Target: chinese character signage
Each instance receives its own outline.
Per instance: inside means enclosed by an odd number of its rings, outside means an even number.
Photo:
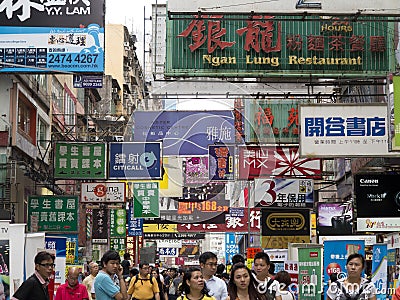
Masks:
[[[96,183],[81,183],[81,202],[99,203],[102,202],[108,203],[115,202],[125,202],[125,183],[119,182],[98,182]]]
[[[110,157],[109,178],[112,179],[161,179],[161,173],[162,146],[160,142],[142,143],[128,142],[124,143],[110,143],[110,152],[109,150]]]
[[[184,180],[185,186],[200,186],[209,182],[208,175],[208,157],[202,156],[194,156],[192,157],[187,157],[183,162],[183,166]]]
[[[159,248],[158,251],[160,256],[167,257],[178,257],[178,249],[176,248]]]
[[[388,71],[394,70],[394,60],[390,58],[394,53],[393,42],[390,36],[394,26],[387,21],[388,17],[372,17],[374,21],[360,22],[362,20],[353,21],[346,17],[321,18],[316,15],[308,16],[306,21],[303,16],[275,16],[259,14],[244,15],[195,13],[190,20],[187,14],[168,15],[172,18],[167,20],[167,43],[166,76],[221,76],[248,77],[281,76],[285,73],[295,76],[319,75],[323,76],[365,74],[386,75]]]
[[[226,263],[231,262],[234,255],[239,253],[239,247],[237,243],[236,242],[235,234],[233,233],[225,233],[225,259]]]
[[[243,146],[239,148],[239,158],[238,162],[239,170],[239,179],[249,180],[260,177],[273,176],[292,176],[310,178],[321,178],[322,172],[322,165],[320,159],[310,158],[300,158],[299,147],[261,146]]]
[[[43,231],[50,232],[78,232],[78,196],[30,196],[28,200],[28,231],[33,232]]]
[[[249,100],[245,102],[245,140],[249,143],[264,143],[268,144],[283,143],[298,143],[299,137],[298,100]]]
[[[365,104],[334,104],[318,104],[300,105],[301,128],[300,145],[300,156],[325,157],[339,157],[343,156],[347,157],[358,156],[382,156],[391,155],[388,151],[388,132],[387,105],[383,103]]]
[[[110,209],[110,236],[113,237],[121,237],[125,238],[126,234],[126,209]]]
[[[111,237],[110,240],[110,249],[119,252],[120,256],[123,256],[124,252],[125,254],[126,245],[125,238],[123,237],[118,238],[116,237]]]
[[[313,208],[314,203],[313,194],[314,191],[313,186],[313,179],[301,179],[279,178],[260,178],[254,180],[255,184],[254,189],[255,206],[263,206],[287,208]]]
[[[155,218],[160,216],[159,208],[159,201],[158,182],[142,182],[140,183],[134,183],[134,218]]]
[[[313,248],[308,247],[302,248],[303,247],[298,248],[298,260],[299,258],[298,267],[299,267],[298,274],[298,285],[299,299],[305,299],[310,300],[321,299],[322,285],[322,263],[323,258],[322,251],[322,246]]]
[[[57,142],[55,148],[54,171],[54,177],[60,179],[105,179],[107,175],[106,170],[106,144],[102,143],[71,143]]]
[[[0,50],[1,72],[78,72],[91,73],[104,71],[104,1],[39,1],[21,1],[17,3],[10,1],[2,1],[0,17],[1,30],[0,34],[3,41]]]
[[[217,198],[225,198],[225,184],[220,182],[209,182],[203,185],[194,187],[186,186],[183,187],[183,197],[178,199],[179,201],[192,202],[200,202],[206,200],[211,200]]]
[[[92,226],[92,242],[95,244],[107,244],[109,235],[108,226],[108,211],[105,207],[101,207],[98,209],[93,209],[92,212],[93,225]]]
[[[222,145],[209,145],[208,151],[209,153],[209,179],[215,181],[219,181],[234,180],[234,160],[235,150],[234,146]]]
[[[334,203],[325,203],[319,202],[317,210],[318,214],[317,223],[317,227],[319,236],[324,235],[352,235],[353,217],[353,209],[352,204],[348,202]]]
[[[262,236],[290,236],[294,235],[305,236],[305,235],[310,236],[310,214],[309,210],[299,210],[291,209],[290,212],[283,209],[267,209],[263,208],[261,211],[261,228]]]
[[[141,218],[135,218],[134,215],[133,205],[130,204],[129,206],[128,215],[128,223],[127,221],[128,229],[128,236],[142,236],[143,234],[143,219]]]
[[[135,124],[134,140],[139,142],[163,140],[163,151],[164,155],[208,155],[208,145],[217,143],[224,144],[231,144],[235,142],[235,136],[234,117],[232,111],[138,111],[134,113],[135,120]]]

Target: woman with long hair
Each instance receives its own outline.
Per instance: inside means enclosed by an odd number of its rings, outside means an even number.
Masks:
[[[255,287],[254,278],[249,269],[242,263],[236,263],[232,268],[228,285],[228,294],[230,300],[267,300],[266,296],[259,293]]]
[[[164,285],[161,280],[158,268],[153,268],[151,274],[152,277],[156,279],[159,289],[160,293],[159,294],[160,296],[160,300],[164,300],[167,299],[165,294]]]
[[[331,283],[327,291],[327,300],[331,300],[354,299],[363,299],[376,300],[376,289],[373,283],[369,282],[367,279],[362,277],[361,274],[365,267],[365,259],[363,255],[355,253],[348,256],[346,264],[347,278],[343,278],[339,279],[335,282]]]
[[[279,271],[275,276],[275,280],[279,282],[280,284],[280,289],[282,300],[295,300],[295,298],[294,296],[289,289],[292,283],[291,284],[291,279],[290,274],[286,271]]]
[[[207,287],[206,286],[205,281],[201,272],[200,268],[192,267],[187,270],[184,275],[182,281],[180,288],[181,296],[177,300],[215,300],[215,297],[209,296]]]

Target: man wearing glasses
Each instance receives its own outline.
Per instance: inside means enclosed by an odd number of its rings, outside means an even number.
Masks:
[[[60,285],[57,291],[56,295],[55,300],[88,300],[89,296],[85,285],[79,283],[78,279],[80,271],[77,267],[73,267],[68,269],[68,274],[66,283]]]
[[[209,295],[214,297],[217,300],[226,300],[228,296],[227,287],[224,281],[218,277],[214,276],[216,272],[217,268],[217,257],[214,253],[210,252],[205,252],[200,255],[199,260],[200,266],[204,280],[205,280],[206,286],[209,290]]]
[[[35,267],[35,271],[17,290],[14,294],[11,300],[29,300],[33,299],[38,300],[49,300],[49,296],[48,289],[49,279],[52,275],[55,266],[54,262],[55,256],[45,251],[41,251],[36,255],[34,259]]]

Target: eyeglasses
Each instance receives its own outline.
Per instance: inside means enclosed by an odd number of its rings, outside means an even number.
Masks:
[[[55,266],[55,264],[53,263],[50,264],[50,263],[43,264],[39,263],[39,265],[45,267],[46,268],[50,268],[48,267],[54,268]]]
[[[205,264],[211,267],[217,267],[218,264],[216,263],[207,263]]]

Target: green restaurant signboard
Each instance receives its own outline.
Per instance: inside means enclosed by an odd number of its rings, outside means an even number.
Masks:
[[[106,144],[102,143],[70,143],[58,142],[55,147],[54,173],[54,177],[60,179],[105,179],[107,175],[106,150]]]
[[[301,16],[269,16],[256,13],[252,15],[208,15],[200,14],[190,17],[172,13],[167,21],[167,45],[166,76],[234,76],[251,77],[274,76],[307,76],[312,75],[329,77],[333,75],[340,76],[378,75],[385,76],[388,71],[395,70],[393,38],[389,33],[394,31],[393,24],[388,17],[369,16],[367,21],[363,15],[356,20],[352,17],[308,16],[306,20]]]
[[[159,182],[139,182],[141,183],[136,182],[133,186],[134,198],[134,218],[155,218],[159,217]]]
[[[39,232],[41,231],[62,233],[69,232],[78,232],[78,196],[30,196],[28,200],[28,231],[33,232]]]

